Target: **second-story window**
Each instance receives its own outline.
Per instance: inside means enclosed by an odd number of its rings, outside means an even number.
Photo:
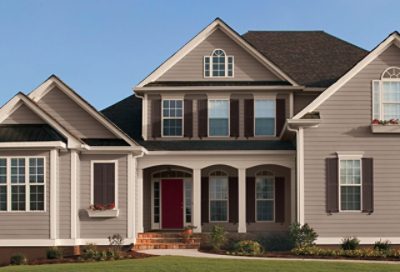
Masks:
[[[163,136],[182,136],[183,130],[183,100],[163,100],[162,118],[163,132]]]
[[[220,49],[216,49],[212,52],[211,56],[205,56],[204,59],[204,77],[233,77],[234,67],[234,60],[233,56],[227,56],[224,50]]]
[[[275,125],[276,105],[275,100],[267,100],[255,100],[254,105],[255,103],[255,115],[254,113],[255,121],[255,136],[271,136],[275,135]]]
[[[209,100],[208,103],[209,129],[208,127],[209,132],[209,136],[229,136],[229,100]]]

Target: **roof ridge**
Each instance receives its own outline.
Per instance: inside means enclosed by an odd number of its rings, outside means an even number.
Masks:
[[[331,34],[325,31],[321,31],[324,33],[329,36],[330,36],[347,44],[357,48],[366,52],[371,52],[359,46],[348,41],[336,36],[336,35]]]
[[[326,32],[323,30],[248,30],[247,32],[243,34],[243,35],[247,33],[256,32]]]

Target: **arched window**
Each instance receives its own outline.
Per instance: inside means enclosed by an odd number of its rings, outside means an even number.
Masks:
[[[211,56],[205,56],[204,59],[204,77],[233,77],[234,67],[234,60],[233,56],[227,56],[224,50],[220,49],[216,49],[212,52]]]
[[[261,171],[256,174],[256,221],[274,221],[275,201],[275,178],[272,172],[266,171]]]
[[[373,119],[387,121],[400,119],[400,67],[389,67],[383,72],[381,76],[381,80],[374,80],[372,85],[373,91]]]
[[[224,222],[228,221],[228,192],[229,188],[228,181],[228,174],[223,171],[218,170],[213,172],[209,174],[209,204],[210,218],[210,222]]]

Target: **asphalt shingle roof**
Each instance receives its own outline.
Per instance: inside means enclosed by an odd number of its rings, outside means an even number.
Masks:
[[[59,141],[66,142],[66,139],[50,126],[46,124],[25,124],[21,125],[0,125],[0,142],[27,142],[50,141]]]

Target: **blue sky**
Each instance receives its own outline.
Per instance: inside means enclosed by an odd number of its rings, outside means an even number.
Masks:
[[[400,20],[398,14],[400,6],[399,0],[346,0],[324,1],[319,0],[253,1],[220,0],[184,1],[158,1],[60,0],[0,0],[0,104],[4,103],[19,91],[28,93],[52,74],[56,74],[100,110],[132,94],[132,87],[145,77],[155,68],[215,18],[219,16],[238,32],[243,33],[249,30],[323,30],[369,50],[373,48],[389,34],[395,30],[400,30]]]

